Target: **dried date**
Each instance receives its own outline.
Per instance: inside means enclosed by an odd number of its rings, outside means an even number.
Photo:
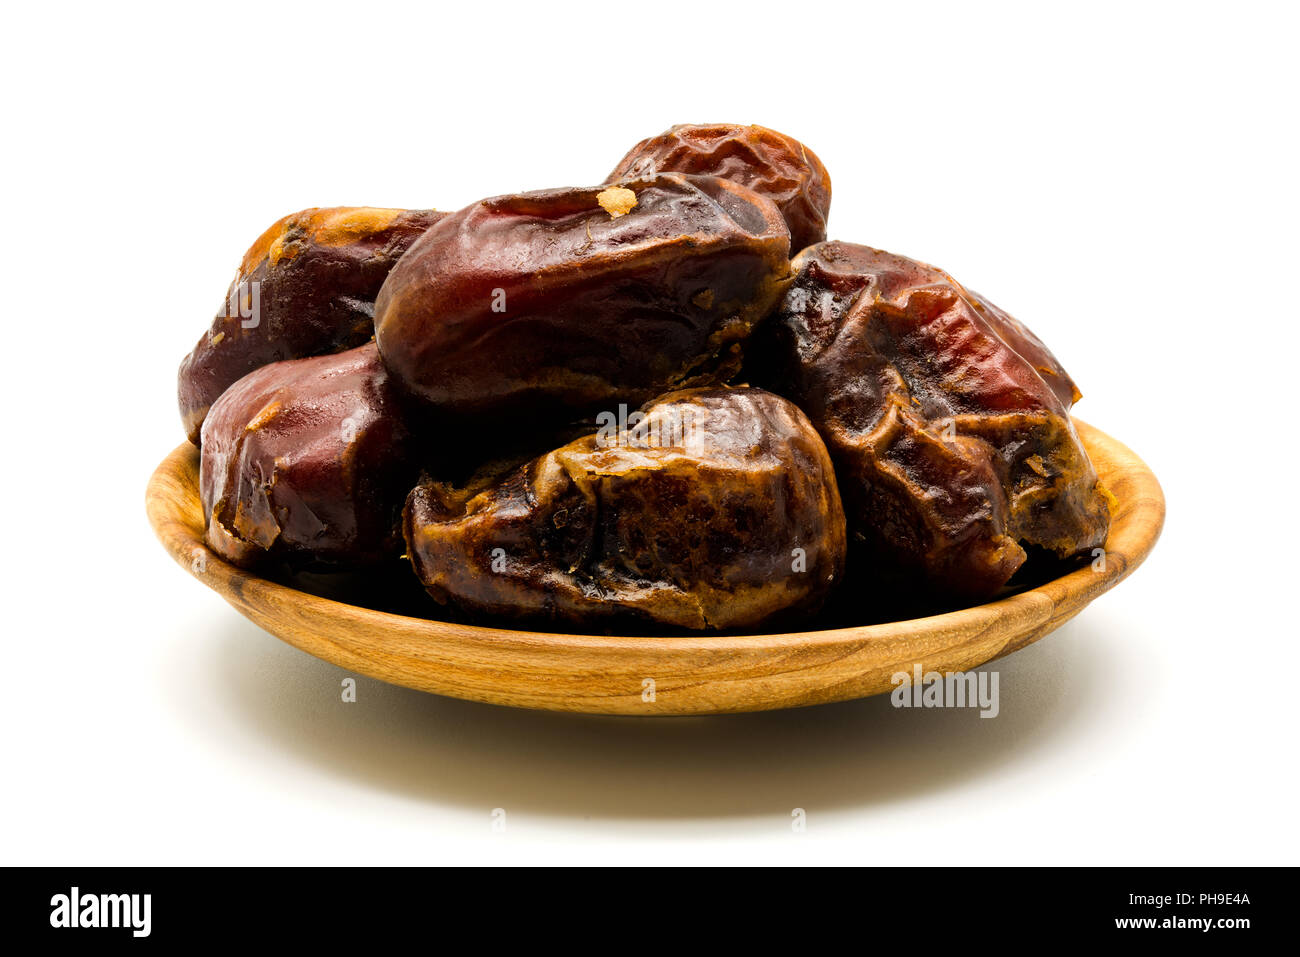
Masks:
[[[233,383],[254,369],[272,362],[339,352],[362,345],[373,336],[373,302],[388,272],[415,239],[446,214],[431,210],[406,210],[363,207],[312,208],[277,220],[247,251],[223,305],[207,331],[181,365],[178,376],[178,397],[184,428],[191,441],[198,443],[203,421],[212,403]]]
[[[784,614],[815,611],[843,573],[846,525],[827,449],[801,411],[784,399],[758,389],[711,388],[673,392],[625,421],[604,417],[601,430],[542,456],[482,488],[457,489],[425,479],[408,497],[403,520],[408,553],[420,580],[437,600],[477,613],[588,625],[618,617],[695,630],[753,627]]]
[[[211,548],[232,563],[247,566],[268,559],[281,559],[301,568],[342,569],[359,567],[401,554],[398,518],[403,500],[419,473],[412,464],[411,441],[391,385],[372,342],[341,354],[286,361],[265,365],[239,380],[215,402],[203,428],[200,470],[200,496],[207,524],[206,540]]]
[[[790,232],[792,253],[825,239],[831,196],[831,180],[825,167],[813,152],[795,139],[764,127],[728,124],[682,124],[636,144],[605,181],[613,184],[666,172],[718,176],[737,182],[773,200],[784,216]]]
[[[797,401],[820,431],[835,460],[852,535],[878,570],[900,570],[922,580],[934,594],[984,598],[1002,587],[1026,559],[1025,546],[1035,546],[1066,558],[1102,545],[1110,522],[1106,496],[1070,419],[1069,407],[1080,395],[1074,383],[1043,344],[1021,323],[932,266],[864,246],[830,241],[807,249],[795,260],[796,280],[762,332],[751,369],[756,379]]]
[[[453,214],[422,236],[387,278],[376,304],[376,336],[381,354],[403,389],[442,413],[538,414],[602,408],[621,401],[636,405],[671,389],[726,381],[741,365],[742,345],[757,320],[770,311],[789,281],[789,235],[775,205],[744,187],[722,179],[668,175],[609,187],[559,189],[490,198]]]

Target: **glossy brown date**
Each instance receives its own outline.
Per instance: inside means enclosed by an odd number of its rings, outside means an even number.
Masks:
[[[682,124],[644,140],[632,148],[606,180],[609,184],[667,172],[718,176],[737,182],[772,200],[782,212],[790,231],[792,253],[825,239],[831,196],[831,180],[825,167],[813,152],[795,139],[761,126],[726,124]]]
[[[795,260],[796,279],[755,345],[755,378],[797,401],[820,431],[836,463],[852,536],[863,544],[865,561],[917,577],[938,596],[984,597],[995,593],[1026,560],[1025,546],[1035,546],[1064,557],[1086,552],[1104,543],[1109,522],[1107,499],[1070,420],[1069,407],[1079,395],[1074,383],[1043,344],[1024,325],[934,267],[864,246],[830,241],[807,249]]]
[[[407,210],[361,207],[313,208],[281,218],[260,237],[245,255],[223,305],[209,329],[182,364],[178,376],[179,405],[187,436],[196,443],[210,405],[233,383],[251,371],[271,362],[338,352],[361,345],[373,336],[373,301],[389,271],[414,240],[446,214],[431,210]]]
[[[619,402],[638,404],[674,388],[723,382],[740,367],[742,345],[756,321],[771,309],[789,281],[789,233],[774,204],[744,187],[722,179],[670,174],[611,187],[557,189],[490,198],[455,212],[421,237],[387,278],[376,303],[376,336],[383,359],[403,389],[443,413],[563,414],[563,410],[593,410]]]
[[[248,566],[266,559],[281,559],[301,568],[342,569],[366,565],[401,554],[398,522],[402,501],[419,474],[411,465],[410,440],[388,378],[373,342],[340,354],[267,364],[242,378],[214,403],[202,429],[200,495],[207,523],[206,542],[231,563]]]
[[[752,627],[785,613],[815,611],[842,575],[846,540],[844,516],[829,455],[807,418],[792,403],[763,390],[715,388],[675,392],[646,407],[644,418],[603,416],[601,430],[534,460],[484,488],[456,489],[426,480],[410,493],[403,518],[407,550],[419,578],[436,600],[478,613],[588,625],[618,617],[695,630]]]

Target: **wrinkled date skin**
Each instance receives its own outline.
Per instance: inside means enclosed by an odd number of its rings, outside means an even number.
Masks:
[[[621,161],[605,182],[616,183],[666,172],[718,176],[737,182],[774,201],[788,223],[793,253],[824,240],[831,198],[831,182],[828,172],[816,155],[797,140],[764,127],[727,124],[684,124],[638,143]]]
[[[620,617],[685,629],[708,630],[753,627],[784,613],[815,611],[842,576],[846,545],[845,520],[829,455],[809,421],[791,402],[763,390],[714,388],[675,392],[646,407],[643,420],[614,424],[530,462],[485,489],[458,490],[426,480],[409,495],[403,519],[407,550],[419,578],[437,601],[492,615],[580,624]]]
[[[806,250],[795,260],[796,280],[762,334],[757,379],[798,401],[822,434],[836,463],[852,536],[866,546],[867,564],[920,576],[936,596],[985,597],[995,593],[1025,561],[1028,544],[1067,558],[1103,545],[1109,525],[1107,497],[1071,423],[1069,409],[1080,393],[1047,348],[1022,324],[934,267],[864,246],[831,241]]]
[[[340,354],[268,364],[241,379],[218,399],[204,423],[201,448],[200,495],[208,525],[206,539],[211,548],[230,562],[247,567],[269,558],[281,559],[300,569],[337,570],[361,567],[401,555],[399,518],[402,501],[419,475],[411,463],[410,443],[391,385],[373,342]]]
[[[771,310],[789,282],[789,234],[774,204],[741,186],[718,178],[666,175],[610,187],[555,189],[486,199],[451,215],[418,240],[385,281],[376,304],[376,336],[383,359],[403,389],[440,413],[480,415],[558,414],[565,410],[596,410],[621,401],[636,405],[674,388],[715,384],[730,378],[741,364],[741,347],[756,321]]]
[[[267,230],[247,251],[224,304],[209,329],[180,367],[178,378],[179,405],[186,435],[197,444],[203,421],[212,403],[233,383],[255,369],[272,362],[340,352],[361,345],[373,336],[373,301],[393,265],[423,232],[448,214],[430,210],[406,210],[363,207],[312,208],[284,217]]]

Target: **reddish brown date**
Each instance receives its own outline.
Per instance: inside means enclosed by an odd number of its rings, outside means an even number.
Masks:
[[[793,253],[825,239],[831,196],[831,180],[825,167],[814,153],[795,139],[764,127],[727,124],[683,124],[641,142],[628,153],[605,181],[610,184],[667,172],[720,176],[748,187],[774,201],[788,223]]]
[[[864,246],[831,241],[806,250],[795,260],[796,280],[761,336],[763,359],[756,377],[797,401],[821,432],[836,462],[852,534],[865,545],[865,555],[879,569],[896,569],[921,578],[937,596],[987,596],[1001,588],[1026,559],[1025,546],[1036,546],[1066,558],[1102,545],[1109,525],[1108,502],[1072,424],[1069,409],[1079,392],[1046,347],[1022,324],[934,267]]]
[[[267,364],[239,380],[215,402],[203,427],[199,491],[208,525],[206,541],[213,550],[231,562],[246,566],[268,559],[282,559],[300,568],[354,568],[401,555],[398,521],[402,501],[419,474],[411,465],[410,441],[373,342],[340,354]]]
[[[741,347],[756,321],[771,309],[789,281],[789,235],[774,204],[744,187],[722,179],[669,175],[610,187],[556,189],[490,198],[450,215],[418,240],[389,276],[376,302],[376,336],[382,357],[403,389],[439,411],[454,413],[517,413],[602,408],[621,401],[638,404],[673,388],[723,382],[741,365]]]
[[[178,378],[179,407],[187,436],[196,443],[209,407],[230,385],[253,370],[270,362],[339,352],[362,345],[373,336],[373,301],[394,263],[423,232],[447,214],[429,210],[405,210],[362,207],[313,208],[282,218],[263,234],[246,253],[224,303],[210,327],[180,367]]]
[[[479,613],[588,625],[618,617],[695,630],[753,627],[784,613],[815,611],[842,575],[846,543],[845,520],[827,450],[804,414],[788,401],[763,390],[714,388],[674,392],[621,423],[604,417],[601,431],[540,457],[482,489],[458,490],[426,480],[409,495],[403,520],[408,552],[418,577],[437,600]]]

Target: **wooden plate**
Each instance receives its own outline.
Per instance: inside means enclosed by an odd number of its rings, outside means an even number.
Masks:
[[[156,468],[147,488],[147,510],[153,529],[174,559],[256,624],[303,651],[349,670],[403,686],[454,697],[526,708],[609,714],[707,714],[784,708],[858,698],[892,690],[891,676],[920,664],[925,671],[964,671],[1017,650],[1059,627],[1128,575],[1148,556],[1161,531],[1166,506],[1157,478],[1131,450],[1103,432],[1076,420],[1079,432],[1102,480],[1118,501],[1101,571],[1090,564],[1032,589],[986,604],[914,620],[804,633],[708,637],[616,637],[543,633],[471,626],[391,614],[327,599],[258,576],[224,562],[203,544],[204,523],[198,495],[198,451],[187,442],[177,448]],[[653,695],[645,694],[645,679],[653,679]]]

